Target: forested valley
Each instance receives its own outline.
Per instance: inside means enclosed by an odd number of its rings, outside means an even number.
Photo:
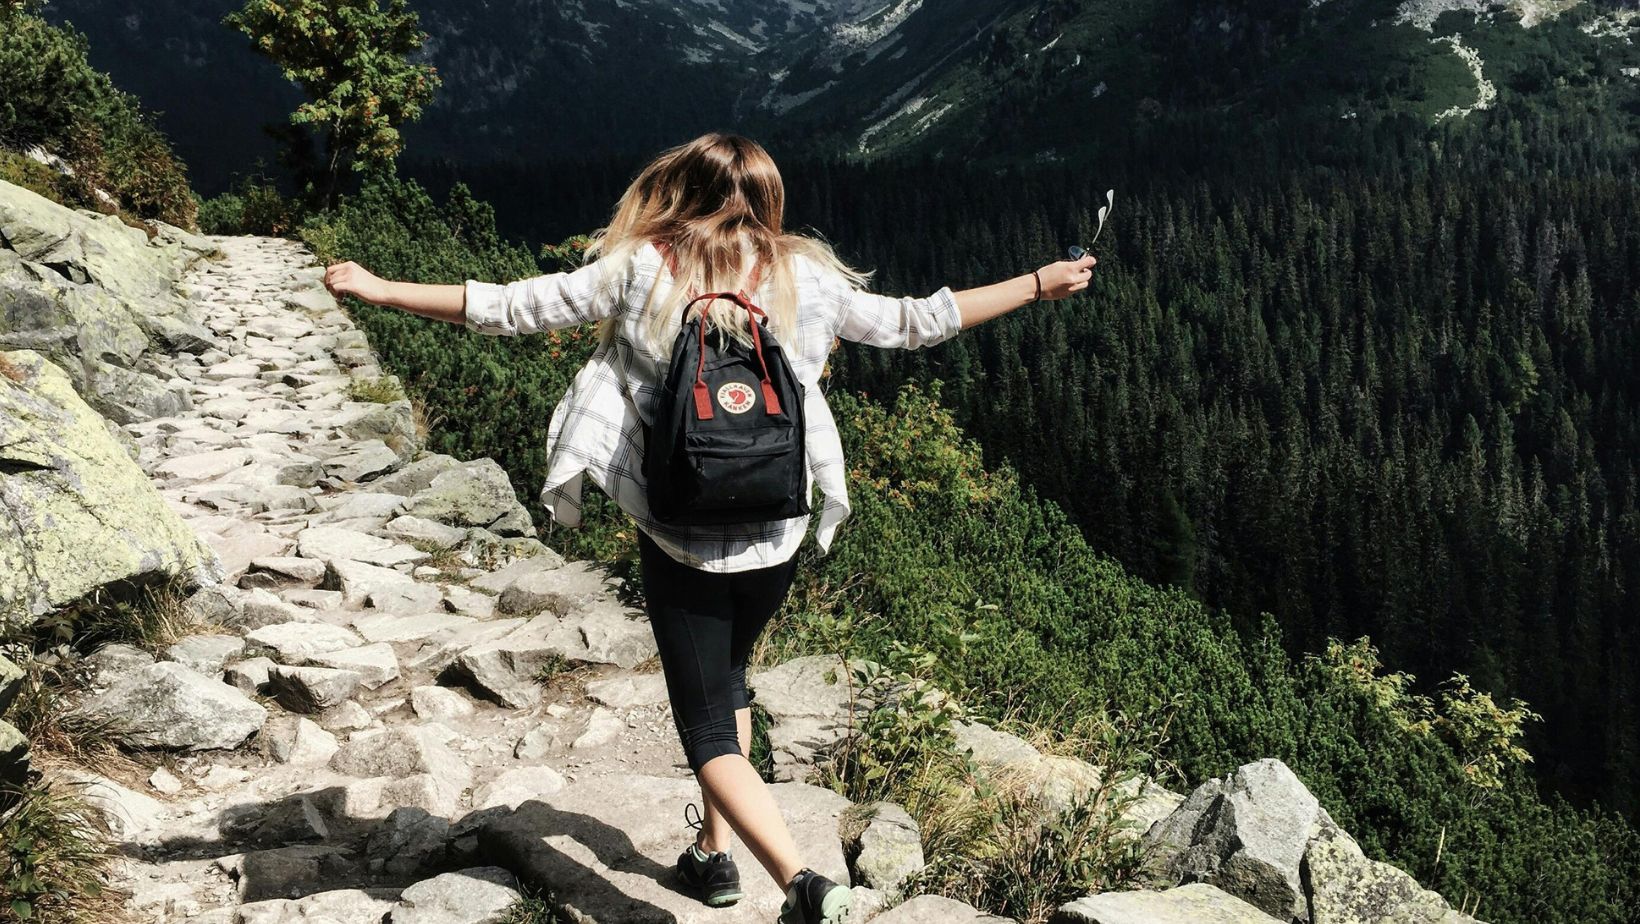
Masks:
[[[1005,460],[1069,513],[1092,545],[1149,580],[1180,586],[1254,631],[1264,610],[1276,615],[1291,653],[1319,651],[1328,638],[1372,637],[1390,665],[1434,682],[1457,670],[1500,699],[1519,696],[1544,716],[1527,739],[1541,777],[1569,797],[1634,812],[1640,768],[1640,690],[1632,667],[1640,653],[1634,586],[1640,579],[1640,519],[1636,463],[1640,425],[1635,359],[1640,326],[1640,191],[1623,168],[1623,132],[1574,115],[1521,111],[1414,146],[1389,126],[1303,141],[1308,167],[1281,169],[1282,151],[1302,143],[1273,132],[1247,164],[1208,162],[1227,142],[1210,134],[1167,148],[1139,137],[1096,167],[1027,167],[999,177],[933,161],[866,166],[800,162],[787,168],[792,224],[821,232],[854,264],[878,271],[872,289],[899,295],[978,285],[1025,272],[1091,236],[1106,185],[1118,190],[1089,296],[1030,308],[933,349],[911,353],[846,346],[835,366],[838,386],[889,396],[906,380],[943,380],[943,399],[993,463]],[[627,177],[627,164],[602,162],[559,166],[539,177],[524,166],[489,173],[502,226],[548,241],[597,226]],[[435,188],[447,176],[423,167]]]

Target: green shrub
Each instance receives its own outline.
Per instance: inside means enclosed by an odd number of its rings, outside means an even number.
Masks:
[[[112,837],[99,811],[90,808],[73,790],[37,782],[7,793],[4,802],[13,806],[0,815],[0,916],[10,912],[6,920],[73,923],[108,921],[117,910],[116,894],[109,888],[110,868],[115,858],[107,846]]]
[[[66,26],[55,26],[26,11],[0,12],[5,21],[0,29],[0,146],[20,151],[37,145],[63,158],[75,174],[45,186],[38,184],[29,187],[65,204],[124,215],[136,219],[156,219],[190,229],[195,228],[194,201],[187,183],[185,168],[134,96],[117,89],[107,75],[90,67],[85,36]],[[112,207],[95,194],[101,188],[120,203]]]

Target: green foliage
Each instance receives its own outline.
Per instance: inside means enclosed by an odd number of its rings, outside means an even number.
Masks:
[[[7,920],[74,923],[107,920],[114,904],[108,885],[114,856],[106,845],[113,839],[100,812],[89,807],[79,795],[57,786],[35,783],[18,790],[0,792],[0,804],[12,806],[0,814],[0,911],[10,911]]]
[[[104,211],[118,211],[130,217],[162,220],[186,228],[195,228],[195,208],[184,167],[135,97],[116,88],[107,75],[89,66],[85,37],[71,28],[53,26],[29,11],[34,4],[8,4],[0,34],[0,145],[21,151],[37,146],[64,159],[73,173],[48,185],[37,183],[29,187],[68,205]],[[111,206],[95,193],[99,188],[116,198],[118,206]]]
[[[369,379],[354,379],[350,381],[347,392],[349,400],[362,402],[391,403],[407,398],[396,376],[387,375]]]
[[[824,651],[871,659],[934,682],[983,720],[1057,729],[1104,710],[1146,716],[1183,691],[1163,746],[1136,761],[1151,772],[1176,767],[1186,786],[1266,755],[1287,761],[1371,856],[1398,864],[1446,895],[1486,894],[1485,918],[1498,923],[1617,921],[1635,901],[1637,839],[1621,820],[1539,796],[1531,779],[1508,761],[1496,768],[1504,784],[1477,801],[1466,761],[1444,734],[1416,734],[1371,694],[1317,664],[1290,659],[1275,618],[1248,614],[1236,619],[1179,591],[1147,585],[1095,550],[1062,507],[1041,499],[1007,466],[992,466],[936,398],[968,384],[979,365],[952,353],[947,386],[888,388],[889,405],[836,389],[828,396],[849,462],[853,512],[827,556],[806,543],[790,608],[770,646],[789,653]],[[495,456],[524,494],[539,485],[544,463],[539,437],[554,405],[591,349],[590,329],[524,338],[491,338],[401,312],[347,302],[384,362],[441,422],[429,436],[430,448],[464,457]],[[531,252],[499,238],[491,210],[458,184],[441,206],[413,182],[377,179],[303,227],[304,238],[323,243],[327,259],[353,259],[385,277],[425,282],[511,281],[544,271]],[[567,554],[623,554],[625,519],[589,488],[587,527],[549,532],[545,540]],[[1070,445],[1037,457],[1078,459],[1087,448],[1070,437],[1088,427],[1069,392],[1064,404],[1000,416],[1022,435],[1035,420],[1061,420]],[[1174,416],[1147,419],[1157,435],[1178,434],[1186,403],[1154,403]],[[1057,347],[1034,356],[1032,369],[1049,370],[1075,352]],[[1001,324],[997,341],[975,338],[1001,355],[1023,355]],[[989,813],[969,827],[953,820],[956,841],[996,827]],[[1024,381],[995,385],[1021,407],[1033,407]],[[1178,378],[1166,378],[1124,393],[1129,407]],[[907,236],[887,218],[867,245]],[[1090,340],[1087,356],[1110,352],[1112,332]],[[957,251],[921,242],[919,252],[945,260]],[[1164,457],[1149,457],[1149,477],[1170,471]],[[1130,323],[1155,323],[1161,312],[1127,313]],[[849,353],[849,376],[863,379],[858,354]],[[1215,534],[1198,526],[1194,541],[1207,548]],[[1028,315],[1049,323],[1058,314],[1050,308]],[[899,289],[903,279],[888,278],[880,290]],[[1023,840],[1014,857],[1036,856]],[[1109,487],[1084,476],[1084,489]],[[1090,365],[1088,382],[1106,374]],[[962,272],[991,273],[989,263]]]
[[[1404,672],[1378,673],[1382,665],[1375,650],[1365,636],[1348,645],[1331,639],[1323,656],[1307,656],[1336,679],[1359,689],[1375,706],[1394,718],[1402,730],[1419,735],[1440,734],[1460,761],[1465,779],[1479,790],[1495,790],[1504,787],[1508,769],[1534,760],[1517,741],[1524,736],[1526,721],[1542,719],[1517,698],[1507,709],[1498,705],[1490,693],[1474,690],[1467,675],[1455,673],[1441,692],[1439,707],[1431,696],[1409,692],[1415,678]]]
[[[238,178],[228,190],[204,202],[200,207],[199,224],[202,231],[209,234],[243,234],[269,236],[290,236],[309,218],[303,203],[282,193],[274,182],[259,170],[251,174]]]
[[[255,48],[279,65],[285,78],[299,84],[310,98],[291,115],[292,125],[312,127],[324,139],[318,197],[325,206],[334,202],[340,168],[346,163],[356,170],[385,166],[403,149],[399,126],[419,118],[440,82],[432,66],[410,62],[409,57],[420,50],[428,36],[419,30],[419,19],[404,0],[352,0],[248,0],[243,8],[224,17],[224,22],[251,37]]]

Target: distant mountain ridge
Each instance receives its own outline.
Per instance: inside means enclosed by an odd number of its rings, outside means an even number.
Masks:
[[[1318,0],[1312,3],[1042,0],[789,0],[773,3],[750,0],[572,0],[415,1],[444,86],[426,117],[405,132],[412,156],[468,163],[646,153],[714,127],[747,131],[785,152],[867,156],[916,151],[972,158],[1074,159],[1160,118],[1210,114],[1256,123],[1278,116],[1299,125],[1403,112],[1429,124],[1489,104],[1488,83],[1506,97],[1599,86],[1591,105],[1640,110],[1640,49],[1635,11],[1586,0]],[[225,171],[276,150],[260,126],[282,121],[300,98],[240,34],[220,24],[237,0],[154,0],[136,12],[106,0],[54,0],[46,13],[87,33],[93,61],[163,114],[161,121],[209,195],[226,183]],[[1569,47],[1585,61],[1570,73],[1540,75],[1542,58],[1562,58]],[[194,91],[204,74],[228,92],[207,96]]]

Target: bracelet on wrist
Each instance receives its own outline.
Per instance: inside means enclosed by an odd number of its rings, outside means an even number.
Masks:
[[[1042,291],[1042,286],[1039,273],[1039,270],[1033,270],[1033,278],[1035,279],[1036,289],[1035,297],[1033,299],[1033,303],[1041,301]]]

